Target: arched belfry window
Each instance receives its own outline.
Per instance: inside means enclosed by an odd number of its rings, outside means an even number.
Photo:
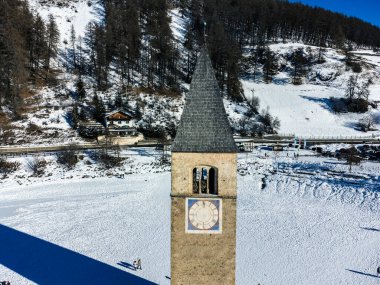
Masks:
[[[192,181],[193,183],[192,187],[194,195],[195,194],[205,194],[218,195],[217,178],[217,172],[216,168],[208,166],[200,166],[195,168],[194,168],[192,173],[193,177]]]
[[[193,170],[193,193],[199,193],[200,185],[200,173],[199,169],[195,168]]]

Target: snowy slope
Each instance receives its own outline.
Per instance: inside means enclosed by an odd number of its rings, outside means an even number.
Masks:
[[[344,56],[334,49],[327,49],[324,55],[326,62],[322,64],[313,65],[302,85],[298,86],[292,85],[289,72],[281,72],[274,77],[273,83],[265,84],[260,79],[254,81],[248,78],[241,80],[246,98],[251,98],[252,93],[260,99],[262,108],[270,108],[271,114],[279,117],[281,124],[279,133],[286,134],[294,134],[300,136],[359,136],[380,135],[380,131],[364,133],[354,129],[358,121],[364,114],[348,113],[337,114],[333,112],[329,98],[331,97],[340,98],[344,97],[347,82],[350,76],[355,74],[347,70],[343,61]],[[371,65],[364,68],[358,79],[364,81],[372,78],[374,84],[370,86],[370,94],[369,99],[375,101],[380,100],[380,56],[370,51],[361,50],[354,53],[362,58],[362,61]],[[319,53],[317,47],[294,43],[274,44],[269,46],[285,63],[283,58],[294,50],[301,47],[305,49],[310,48],[315,54]],[[371,109],[368,113],[380,118],[380,108]],[[379,118],[375,128],[380,129],[380,120]],[[286,65],[291,68],[289,64],[285,60]],[[371,55],[362,55],[367,53]]]
[[[356,123],[364,115],[360,114],[335,114],[331,109],[329,99],[331,96],[338,97],[344,97],[343,91],[334,87],[306,84],[299,86],[288,85],[264,84],[256,83],[249,81],[243,81],[243,85],[246,96],[250,98],[251,90],[255,89],[255,94],[260,100],[262,108],[269,107],[272,115],[276,116],[280,119],[281,125],[279,134],[294,134],[300,136],[351,136],[369,135],[354,129]]]
[[[238,198],[237,243],[237,284],[310,285],[327,284],[378,284],[378,278],[373,275],[380,261],[378,255],[380,200],[379,183],[380,166],[368,162],[359,167],[354,167],[352,176],[347,173],[347,166],[333,159],[311,157],[309,152],[302,152],[298,161],[288,157],[284,153],[276,157],[264,158],[264,150],[250,154],[243,154],[239,156]],[[0,251],[8,254],[0,256],[0,279],[10,280],[12,284],[65,284],[70,277],[70,284],[100,284],[99,278],[107,278],[106,284],[120,284],[119,280],[123,280],[124,284],[146,284],[131,281],[134,274],[157,284],[169,284],[170,264],[170,172],[128,175],[124,178],[67,179],[38,182],[26,187],[10,182],[0,189],[0,240]],[[30,248],[26,251],[15,249],[12,237],[17,237],[22,245],[34,244],[34,237],[38,237],[37,248]],[[136,257],[141,257],[143,270],[137,272],[127,267]],[[134,159],[150,165],[149,151]],[[70,264],[62,265],[59,258],[68,253]],[[56,255],[47,257],[49,251],[54,251]]]
[[[44,20],[48,19],[49,14],[53,15],[60,31],[61,41],[61,47],[64,47],[63,40],[69,41],[71,28],[73,25],[77,36],[84,37],[86,25],[91,21],[96,21],[101,18],[102,8],[95,0],[77,0],[61,1],[63,0],[53,1],[28,0],[33,12],[38,13]]]

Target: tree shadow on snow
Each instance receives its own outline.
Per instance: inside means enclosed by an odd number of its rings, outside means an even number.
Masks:
[[[345,127],[353,129],[357,131],[361,131],[358,126],[358,122],[352,121],[348,122],[345,122],[344,125]]]
[[[367,276],[371,277],[378,278],[380,279],[380,276],[373,274],[362,272],[354,270],[348,269],[345,270],[352,272],[353,273],[354,273]]]
[[[135,149],[131,149],[136,152],[138,152],[136,153],[140,156],[153,156],[153,154],[152,153],[147,151],[146,149],[137,148]]]
[[[0,263],[11,270],[24,277],[38,284],[54,284],[58,285],[62,284],[135,284],[142,285],[154,283],[81,254],[46,241],[0,224]]]
[[[299,97],[301,97],[312,102],[318,103],[320,106],[330,112],[333,112],[332,105],[331,101],[327,98],[321,98],[309,96],[307,96],[303,95]]]

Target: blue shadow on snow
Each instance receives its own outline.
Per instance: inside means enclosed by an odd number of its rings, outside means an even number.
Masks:
[[[144,285],[157,284],[86,256],[30,235],[0,224],[0,263],[11,270],[28,279],[38,284],[53,284],[57,285],[64,284],[123,284]]]
[[[380,278],[380,277],[379,275],[371,274],[367,273],[354,270],[348,269],[345,270],[352,272],[353,273],[354,273],[362,275],[376,278]]]
[[[332,102],[327,98],[320,98],[311,96],[307,96],[303,95],[299,97],[303,97],[301,98],[308,100],[312,102],[318,103],[321,107],[333,113]]]
[[[380,232],[380,229],[369,227],[359,227],[362,229],[370,231],[379,232]]]

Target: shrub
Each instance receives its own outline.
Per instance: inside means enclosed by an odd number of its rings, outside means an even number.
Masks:
[[[76,165],[77,161],[77,157],[74,149],[72,148],[69,149],[64,151],[62,151],[57,154],[57,162],[65,166],[70,169],[74,167]]]
[[[0,145],[2,145],[13,144],[15,139],[15,134],[14,132],[10,130],[7,130],[0,133]]]
[[[348,110],[349,112],[364,113],[368,111],[368,106],[369,104],[367,100],[359,98],[360,99],[354,99],[348,102],[347,103]]]
[[[0,158],[0,173],[5,174],[5,175],[11,173],[15,171],[20,167],[20,163],[18,162],[9,162],[6,160],[2,158]]]
[[[362,72],[362,68],[360,64],[361,63],[356,62],[352,62],[351,65],[352,71],[355,73],[360,73]]]
[[[26,129],[26,132],[29,134],[37,133],[41,133],[42,132],[40,127],[37,125],[33,123],[29,123]]]
[[[141,132],[145,137],[152,138],[159,138],[157,139],[165,138],[166,136],[166,131],[164,127],[160,126],[155,126],[149,123],[145,123],[147,124],[141,124],[137,131]]]
[[[94,154],[93,159],[98,161],[104,168],[108,169],[121,166],[124,159],[119,157],[119,156],[116,157],[111,155],[107,153],[105,149],[103,149],[99,152],[95,153],[95,156]]]
[[[262,123],[262,124],[264,128],[264,132],[268,134],[276,134],[278,130],[280,127],[280,122],[278,118],[277,117],[273,117],[269,112],[269,108],[265,109],[267,110],[264,109],[259,116],[259,122]]]
[[[102,129],[101,129],[97,127],[93,127],[80,125],[78,129],[78,132],[81,137],[91,139],[95,139],[99,136],[105,133],[104,132]]]
[[[41,158],[36,158],[32,160],[29,160],[27,163],[29,170],[31,170],[35,176],[39,176],[43,174],[45,170],[47,164],[46,160],[45,160]]]

